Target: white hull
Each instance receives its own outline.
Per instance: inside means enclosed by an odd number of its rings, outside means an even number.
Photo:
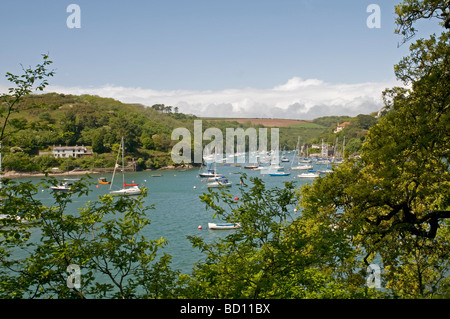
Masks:
[[[290,169],[295,170],[308,170],[313,168],[313,166],[311,165],[301,165],[293,167]]]
[[[230,182],[212,182],[207,184],[207,187],[212,188],[227,187],[231,187],[232,185],[232,183]]]
[[[311,173],[304,173],[297,175],[299,178],[316,178],[320,176],[320,174],[319,173],[315,173],[309,172]]]
[[[235,224],[231,223],[208,223],[209,230],[210,229],[215,229],[222,230],[231,229],[235,229],[240,227],[240,225],[239,223]]]
[[[135,186],[128,188],[124,188],[120,190],[114,191],[110,191],[110,194],[113,195],[126,196],[139,195],[141,194],[141,190],[136,186]]]

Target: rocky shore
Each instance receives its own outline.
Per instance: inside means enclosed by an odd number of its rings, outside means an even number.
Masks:
[[[97,168],[93,169],[76,169],[69,171],[51,170],[47,172],[27,172],[7,171],[3,173],[3,178],[10,179],[18,178],[35,177],[42,177],[49,176],[53,177],[64,176],[92,175],[101,174],[113,173],[114,168]],[[195,167],[190,164],[186,164],[179,166],[167,166],[152,170],[146,170],[149,171],[173,170],[186,169],[191,169]],[[135,170],[126,168],[125,167],[125,171],[133,171]]]

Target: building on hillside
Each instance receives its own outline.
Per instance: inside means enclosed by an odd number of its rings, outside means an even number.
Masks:
[[[62,158],[75,157],[89,156],[93,154],[92,150],[88,150],[85,146],[63,146],[59,145],[61,146],[53,146],[53,148],[52,153],[55,158],[62,157]]]
[[[350,122],[345,122],[341,124],[338,123],[337,127],[334,131],[335,134],[343,130],[343,128],[350,124]]]

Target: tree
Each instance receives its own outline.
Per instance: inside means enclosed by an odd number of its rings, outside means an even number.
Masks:
[[[0,142],[3,142],[5,135],[5,130],[7,126],[10,115],[15,109],[17,105],[23,98],[25,96],[31,93],[33,89],[41,91],[49,84],[47,78],[54,75],[54,70],[49,71],[47,67],[54,62],[49,60],[49,56],[45,54],[42,54],[43,62],[39,64],[33,69],[30,67],[26,69],[22,66],[23,74],[21,75],[15,75],[7,71],[6,78],[17,86],[9,89],[9,94],[3,94],[0,96],[0,100],[6,103],[7,107],[5,119],[2,124],[0,136]]]
[[[76,113],[72,110],[68,110],[64,115],[61,120],[61,127],[62,131],[63,139],[64,140],[66,145],[75,145],[81,135],[81,127],[78,122]]]
[[[446,0],[430,0],[426,1],[410,0],[404,0],[401,4],[396,6],[395,9],[397,16],[396,20],[397,26],[396,33],[403,35],[403,43],[405,43],[412,38],[415,34],[416,29],[415,29],[414,25],[418,20],[435,18],[441,20],[444,27],[450,30],[450,3]]]
[[[35,198],[40,186],[46,188],[57,183],[56,178],[41,184],[7,182],[0,192],[7,205],[1,206],[1,212],[10,217],[0,220],[0,297],[6,298],[162,298],[173,297],[179,273],[170,269],[170,256],[165,255],[156,260],[157,253],[165,244],[165,238],[151,240],[141,236],[141,231],[151,223],[145,216],[147,210],[153,208],[143,206],[143,195],[136,199],[121,197],[117,199],[109,195],[104,195],[97,201],[88,203],[76,212],[69,213],[67,209],[74,196],[85,196],[90,191],[85,179],[75,183],[73,192],[52,192],[54,205],[44,205]],[[67,284],[70,280],[68,267],[77,267],[82,270],[77,286]],[[31,240],[32,234],[38,234],[40,240]]]
[[[351,138],[345,146],[345,151],[349,154],[353,154],[359,152],[362,146],[362,142],[361,139],[357,138]]]
[[[330,228],[328,223],[310,214],[295,215],[295,204],[298,200],[298,194],[293,183],[285,183],[284,187],[268,189],[260,178],[247,179],[245,173],[241,178],[240,196],[238,201],[227,189],[221,192],[211,191],[201,196],[202,201],[213,211],[213,217],[232,223],[240,223],[241,227],[231,234],[212,243],[207,243],[200,237],[195,236],[189,237],[193,245],[206,254],[204,261],[197,263],[185,294],[189,298],[343,298],[373,296],[375,292],[366,292],[364,288],[365,278],[355,271],[357,254],[350,241],[346,239],[347,234],[342,230]]]
[[[420,39],[410,47],[411,54],[394,67],[398,78],[410,85],[410,88],[394,88],[384,91],[385,114],[369,131],[361,150],[361,160],[350,160],[334,169],[333,173],[318,181],[303,194],[302,204],[312,213],[319,215],[326,212],[324,218],[330,218],[330,224],[347,231],[354,245],[364,248],[364,262],[369,265],[377,254],[381,257],[388,286],[394,295],[401,297],[421,296],[426,297],[437,295],[449,296],[449,277],[450,234],[447,227],[450,214],[450,169],[448,160],[450,149],[449,125],[450,63],[449,31],[445,31],[437,38],[434,34],[427,40]],[[400,30],[413,30],[411,23],[422,17],[428,17],[430,12],[422,12],[431,2],[437,8],[443,8],[444,1],[405,1],[395,9],[399,15]]]
[[[108,150],[107,149],[104,144],[104,137],[105,133],[106,133],[104,129],[100,129],[95,131],[92,137],[92,148],[93,152],[100,154],[104,153]]]

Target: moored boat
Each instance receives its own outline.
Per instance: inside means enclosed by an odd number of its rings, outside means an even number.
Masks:
[[[208,223],[208,225],[209,229],[224,230],[231,229],[235,229],[240,227],[242,226],[238,223]]]
[[[142,190],[137,186],[140,184],[135,183],[129,184],[125,183],[125,173],[124,156],[125,148],[124,139],[122,136],[121,143],[119,149],[115,167],[113,174],[112,179],[110,186],[110,195],[127,196],[138,195],[142,193]],[[111,190],[111,188],[113,184],[116,168],[118,167],[118,162],[117,164],[119,157],[121,151],[122,153],[122,170],[123,188],[118,190]]]
[[[226,177],[222,176],[221,177],[217,177],[211,178],[208,179],[207,187],[211,188],[222,187],[231,187],[232,185],[232,184]]]
[[[297,175],[299,178],[316,178],[320,176],[320,174],[318,172],[314,171],[310,171]]]
[[[111,182],[106,180],[106,177],[101,177],[98,179],[98,183],[100,184],[105,185],[111,184]]]

